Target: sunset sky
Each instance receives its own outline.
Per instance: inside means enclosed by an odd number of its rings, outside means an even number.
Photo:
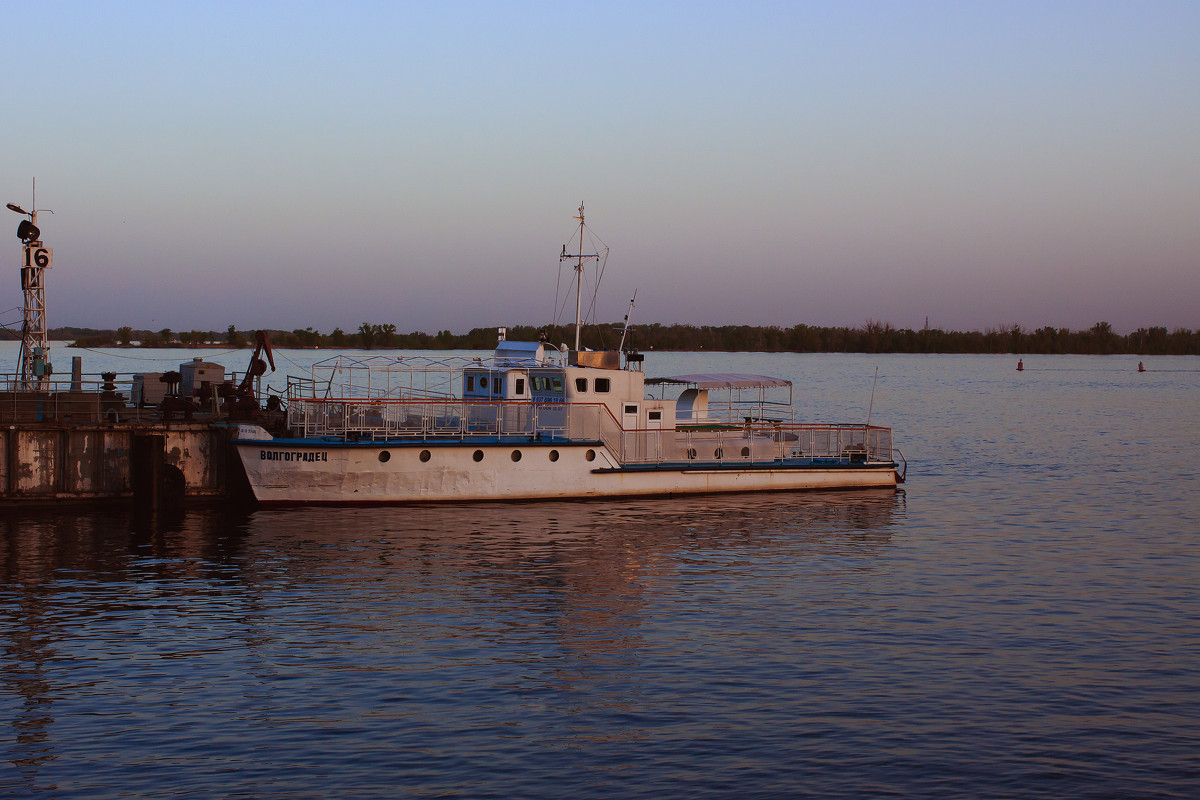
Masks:
[[[585,201],[589,226],[612,249],[597,306],[601,320],[619,320],[636,289],[635,322],[862,326],[869,318],[902,327],[980,330],[1005,325],[1087,328],[1104,319],[1122,334],[1142,326],[1200,327],[1200,2],[1014,2],[989,3],[929,2],[34,3],[5,6],[1,199],[28,207],[34,177],[43,239],[56,253],[47,284],[49,326],[356,329],[361,322],[394,323],[400,331],[552,322],[561,247],[572,235],[576,207]],[[10,231],[0,243],[0,323],[20,326],[18,215],[6,211]]]

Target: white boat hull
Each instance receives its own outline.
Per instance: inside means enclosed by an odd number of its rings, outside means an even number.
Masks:
[[[641,465],[623,468],[606,446],[595,443],[331,443],[309,440],[240,440],[234,441],[257,501],[266,504],[308,504],[473,501],[836,489],[885,488],[898,485],[894,464],[807,464],[728,462]]]

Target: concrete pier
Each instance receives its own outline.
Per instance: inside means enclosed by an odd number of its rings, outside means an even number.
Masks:
[[[186,499],[227,497],[245,482],[229,443],[234,429],[229,424],[194,421],[129,423],[0,421],[0,504],[50,504],[65,501],[135,501],[157,504],[181,494]]]

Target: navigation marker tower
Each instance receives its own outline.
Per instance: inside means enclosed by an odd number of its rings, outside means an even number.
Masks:
[[[30,219],[20,221],[16,234],[23,244],[21,283],[24,294],[24,311],[21,349],[18,369],[21,390],[39,390],[52,373],[47,333],[44,270],[52,267],[53,250],[43,245],[37,222],[39,210],[36,206],[36,179],[34,185],[32,210],[28,211],[13,203],[8,203],[7,208]]]

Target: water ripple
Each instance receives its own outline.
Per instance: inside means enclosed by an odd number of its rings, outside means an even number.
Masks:
[[[6,514],[0,523],[0,796],[61,798],[552,797],[1192,797],[1200,793],[1200,544],[1199,480],[1178,455],[1196,450],[1195,372],[1166,374],[1148,407],[1144,388],[1092,370],[1088,359],[1065,379],[1048,371],[1018,380],[988,359],[891,360],[920,374],[880,377],[909,433],[903,445],[912,465],[909,493],[856,493],[378,509],[198,510],[150,526],[122,513]],[[819,381],[802,390],[818,409],[833,387]]]

